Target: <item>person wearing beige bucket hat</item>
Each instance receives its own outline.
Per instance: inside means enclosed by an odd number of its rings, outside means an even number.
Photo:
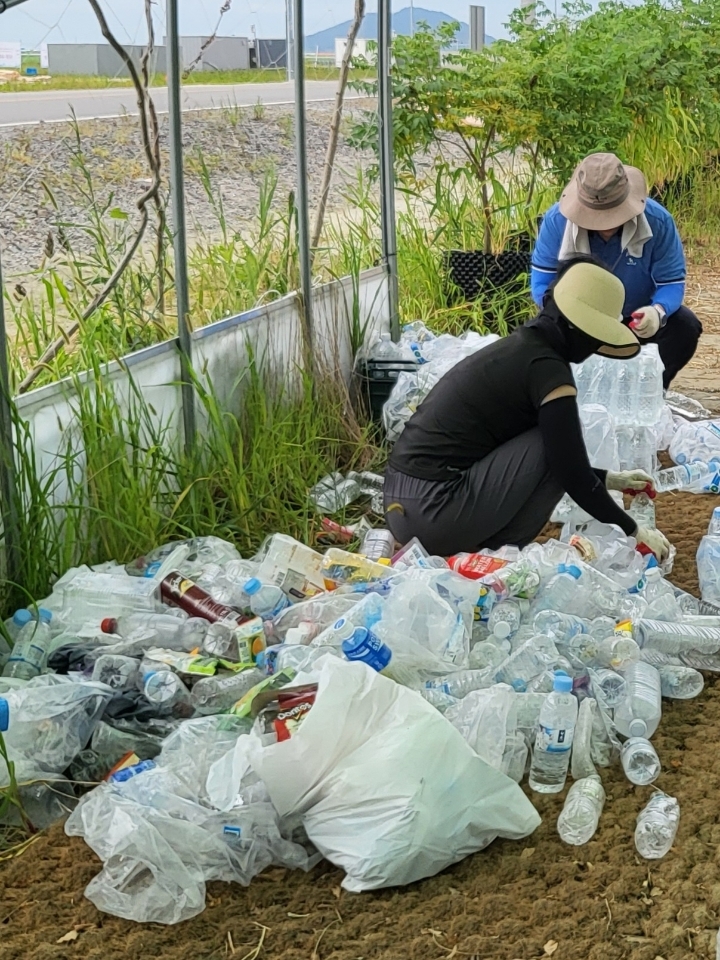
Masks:
[[[549,289],[538,317],[462,361],[430,391],[409,420],[391,452],[384,485],[385,522],[397,540],[404,543],[416,536],[431,553],[443,556],[512,544],[522,547],[538,536],[564,492],[598,521],[616,525],[663,560],[670,548],[661,532],[639,527],[607,492],[652,487],[653,479],[642,471],[608,472],[591,467],[584,442],[571,363],[579,363],[596,353],[619,359],[636,356],[641,347],[636,335],[621,321],[625,291],[619,279],[590,257],[584,255],[558,266],[558,277]]]
[[[590,254],[606,265],[622,282],[625,288],[623,311],[624,322],[632,327],[642,343],[656,343],[665,368],[663,380],[666,388],[693,356],[702,330],[701,322],[683,303],[685,288],[685,261],[682,243],[672,216],[661,204],[649,197],[645,177],[639,169],[622,163],[614,154],[596,153],[588,156],[577,167],[559,202],[549,209],[543,217],[532,258],[531,289],[534,301],[540,305],[556,274],[559,262],[580,254]]]

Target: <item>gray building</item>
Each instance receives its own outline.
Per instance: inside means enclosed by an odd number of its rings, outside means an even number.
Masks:
[[[280,39],[257,39],[255,42],[255,52],[256,54],[254,66],[261,68],[287,68],[287,43],[285,38]]]
[[[109,44],[59,44],[49,43],[48,48],[48,68],[51,75],[60,75],[64,74],[113,77],[128,77],[128,71],[125,62]],[[152,73],[166,73],[166,54],[165,47],[156,47],[151,60],[150,67]],[[125,47],[137,66],[145,48],[139,44]]]
[[[209,71],[246,70],[250,68],[248,37],[215,37],[203,52],[200,60],[193,71]],[[203,46],[210,38],[206,36],[180,36],[182,69],[188,69],[200,54]]]

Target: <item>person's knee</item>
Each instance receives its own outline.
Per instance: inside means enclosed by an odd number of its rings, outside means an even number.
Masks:
[[[702,334],[703,330],[702,323],[694,312],[684,305],[674,314],[668,318],[668,323],[673,323],[676,330],[682,330],[683,336],[686,340],[697,342]]]

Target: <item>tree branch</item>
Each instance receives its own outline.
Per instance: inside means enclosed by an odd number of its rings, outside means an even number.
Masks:
[[[88,0],[97,18],[102,34],[125,63],[136,91],[143,147],[152,175],[151,184],[135,203],[142,217],[139,225],[123,256],[102,288],[93,298],[77,320],[49,345],[19,386],[18,393],[24,393],[29,389],[46,366],[69,343],[79,330],[83,321],[87,320],[105,301],[115,287],[140,246],[149,221],[148,205],[151,201],[156,204],[162,203],[159,195],[161,183],[160,170],[159,138],[156,113],[147,87],[149,54],[146,50],[141,61],[141,74],[126,50],[113,35],[97,0]],[[150,0],[146,0],[146,14],[151,20]],[[154,35],[151,31],[147,47],[153,45]]]
[[[311,240],[311,257],[314,257],[315,251],[320,241],[325,218],[337,150],[345,95],[349,77],[349,72],[355,44],[365,13],[365,0],[355,0],[354,18],[349,29],[341,67],[325,160],[318,208]]]
[[[187,79],[198,64],[202,61],[204,53],[217,37],[217,33],[220,27],[223,17],[231,9],[232,0],[225,0],[220,9],[217,23],[213,32],[202,44],[197,56],[185,70],[182,75],[182,79]]]

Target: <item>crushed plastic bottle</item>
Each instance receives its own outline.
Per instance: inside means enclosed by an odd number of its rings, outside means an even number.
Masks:
[[[659,859],[663,857],[670,851],[676,835],[679,823],[680,811],[677,799],[660,792],[656,792],[638,816],[635,834],[635,844],[639,854],[646,859]]]
[[[660,676],[662,696],[671,699],[693,699],[701,693],[704,686],[704,680],[702,675],[699,671],[687,666],[664,665],[657,668]]]
[[[523,615],[523,610],[519,601],[510,598],[493,606],[490,612],[487,625],[491,633],[499,640],[506,640],[515,635],[521,626]]]
[[[621,763],[627,779],[634,784],[644,786],[654,782],[661,773],[661,764],[655,749],[650,741],[642,737],[632,737],[623,744],[621,755]]]
[[[364,556],[369,560],[376,561],[383,559],[391,559],[395,552],[395,540],[393,535],[388,529],[372,529],[365,534],[360,546],[359,553]]]
[[[588,842],[595,835],[606,797],[599,775],[595,774],[578,780],[570,787],[562,810],[558,818],[557,829],[562,840],[567,844],[579,846]]]

